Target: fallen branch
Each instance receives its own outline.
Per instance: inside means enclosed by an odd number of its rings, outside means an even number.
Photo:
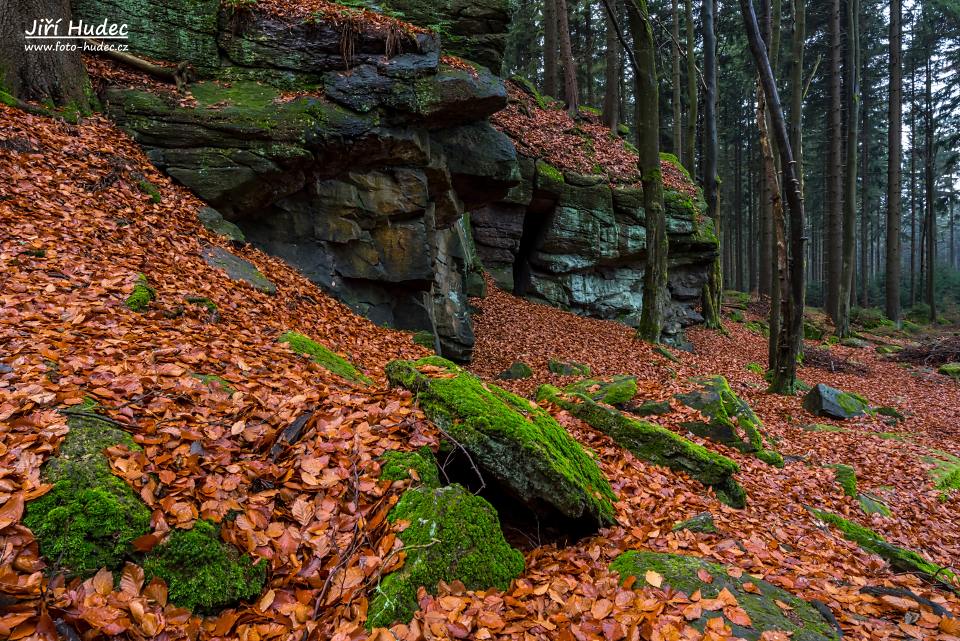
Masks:
[[[84,41],[96,47],[96,51],[114,60],[148,74],[158,79],[176,84],[178,93],[184,93],[187,84],[195,79],[195,71],[188,61],[182,61],[174,67],[165,67],[148,61],[128,53],[114,50],[107,45],[91,38],[84,38]]]

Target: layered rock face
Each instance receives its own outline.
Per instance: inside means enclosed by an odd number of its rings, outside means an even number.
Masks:
[[[153,162],[242,228],[248,240],[291,263],[324,288],[374,321],[400,328],[435,331],[444,354],[459,361],[471,358],[473,338],[467,303],[466,278],[472,266],[463,212],[504,196],[521,179],[510,140],[484,120],[507,103],[503,81],[481,67],[442,65],[437,37],[423,32],[323,20],[279,18],[256,12],[236,13],[212,3],[178,0],[148,0],[120,5],[107,0],[81,0],[77,13],[84,19],[106,14],[151,37],[131,39],[145,54],[192,63],[203,79],[190,85],[192,101],[111,82],[103,92],[111,115],[145,147]]]
[[[646,255],[645,219],[640,188],[611,185],[604,174],[588,175],[562,171],[538,159],[520,156],[523,181],[502,200],[480,208],[470,216],[476,248],[483,265],[503,288],[582,315],[618,320],[630,324],[638,324],[642,305],[642,285]],[[704,218],[702,202],[675,192],[666,193],[667,228],[669,241],[669,291],[665,335],[677,337],[682,328],[703,320],[697,308],[710,266],[717,253],[717,242],[709,219]]]

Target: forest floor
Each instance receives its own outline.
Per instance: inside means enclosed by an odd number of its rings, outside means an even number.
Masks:
[[[202,203],[155,170],[135,144],[111,124],[97,117],[72,125],[0,107],[0,277],[0,638],[55,638],[65,630],[93,638],[365,639],[367,596],[382,574],[397,567],[401,543],[385,518],[407,482],[378,481],[378,457],[387,449],[436,446],[440,434],[416,408],[409,393],[387,387],[382,370],[389,360],[427,355],[406,333],[378,328],[328,297],[285,264],[250,247],[235,247],[201,227],[195,215]],[[503,385],[528,396],[542,382],[566,382],[546,371],[549,358],[588,363],[596,375],[633,374],[639,378],[639,399],[670,400],[673,411],[656,421],[677,431],[690,412],[671,399],[697,375],[723,374],[754,409],[788,463],[782,470],[713,443],[708,446],[737,460],[749,499],[746,509],[729,509],[690,477],[642,462],[565,412],[550,409],[577,440],[595,450],[617,496],[617,525],[567,546],[532,541],[525,551],[526,569],[507,592],[476,592],[442,584],[436,595],[424,595],[414,621],[393,627],[395,638],[552,639],[725,639],[731,635],[720,625],[703,636],[686,623],[699,604],[665,587],[622,588],[608,564],[625,549],[648,549],[698,555],[725,565],[731,575],[752,574],[829,607],[850,639],[958,639],[960,623],[912,599],[864,594],[863,586],[904,587],[960,616],[960,598],[891,568],[810,515],[807,504],[844,515],[948,567],[960,560],[960,495],[935,490],[924,457],[937,450],[960,455],[960,386],[941,374],[888,361],[868,349],[832,348],[865,364],[863,373],[834,373],[804,367],[799,374],[808,384],[827,383],[901,410],[908,418],[894,428],[875,416],[835,423],[843,432],[804,431],[816,419],[801,408],[801,398],[766,395],[764,381],[745,366],[765,362],[766,340],[731,321],[728,336],[700,329],[689,332],[696,351],[670,362],[617,323],[585,319],[492,289],[475,318],[478,341],[473,371],[490,381],[517,359],[532,365],[535,377]],[[58,577],[56,560],[42,560],[31,532],[21,523],[25,504],[49,490],[39,470],[68,432],[63,407],[78,406],[86,396],[97,401],[108,418],[132,434],[142,450],[108,449],[112,470],[138,492],[153,512],[148,546],[203,517],[222,523],[222,538],[268,563],[268,584],[258,601],[203,618],[168,603],[165,589],[134,564],[84,580]],[[276,340],[285,331],[298,330],[346,357],[373,379],[372,385],[341,379]],[[203,261],[200,251],[213,244],[253,262],[278,288],[274,296],[256,291]],[[855,466],[861,487],[891,506],[893,517],[866,517],[834,481],[831,462]],[[714,514],[719,534],[672,532],[673,524],[707,509]],[[157,295],[142,314],[123,306],[142,273]],[[300,439],[286,444],[283,430],[306,411],[312,412]],[[195,374],[217,375],[233,388],[207,384]],[[186,299],[209,298],[217,308],[191,304]],[[389,631],[374,631],[375,639],[393,639]]]

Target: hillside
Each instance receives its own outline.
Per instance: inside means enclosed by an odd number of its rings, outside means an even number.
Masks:
[[[279,260],[210,233],[195,218],[203,203],[151,167],[141,151],[117,128],[97,116],[76,126],[3,107],[0,113],[0,171],[10,178],[0,186],[2,313],[0,317],[0,450],[4,482],[0,508],[0,584],[5,594],[0,631],[11,638],[102,635],[135,638],[363,638],[371,589],[402,560],[399,527],[384,518],[410,481],[378,480],[384,450],[435,447],[443,434],[415,408],[412,394],[387,386],[383,372],[388,360],[428,355],[407,333],[382,329],[353,314]],[[441,584],[434,596],[423,592],[413,622],[392,627],[395,638],[648,638],[653,639],[734,638],[729,621],[744,623],[745,612],[730,593],[715,600],[670,590],[655,570],[642,584],[621,587],[609,564],[625,549],[676,552],[714,560],[732,577],[760,577],[807,600],[822,602],[850,639],[957,638],[960,602],[954,593],[892,568],[813,516],[804,506],[842,514],[947,567],[960,557],[957,494],[934,490],[923,457],[935,450],[957,453],[957,385],[942,376],[905,369],[867,350],[832,347],[865,363],[868,374],[837,374],[801,367],[801,378],[863,393],[875,404],[894,406],[908,417],[893,428],[879,415],[832,423],[838,431],[807,431],[816,420],[795,399],[765,395],[762,378],[745,367],[764,360],[765,340],[730,320],[728,337],[698,329],[689,333],[697,351],[671,362],[618,323],[583,318],[503,294],[491,283],[477,315],[477,348],[472,370],[490,382],[516,359],[532,366],[533,378],[497,383],[529,396],[540,383],[567,384],[577,378],[547,373],[549,359],[587,363],[595,376],[630,374],[638,378],[636,400],[669,401],[669,412],[652,418],[663,427],[687,434],[681,423],[700,415],[672,397],[692,389],[691,376],[722,373],[762,419],[765,432],[788,462],[781,470],[729,447],[690,437],[736,460],[749,499],[745,510],[732,509],[685,474],[644,462],[552,403],[542,403],[580,443],[593,449],[616,496],[615,524],[581,540],[544,542],[532,531],[521,546],[527,567],[505,592]],[[220,524],[223,539],[267,564],[267,585],[247,604],[202,618],[167,601],[167,592],[135,565],[84,580],[56,578],[57,560],[42,558],[23,520],[24,505],[49,490],[39,470],[64,441],[71,412],[87,413],[92,400],[108,423],[130,434],[142,450],[123,446],[107,449],[112,471],[137,492],[152,512],[147,549],[173,530],[192,527],[200,517]],[[207,264],[200,254],[214,246],[250,261],[277,289],[271,296]],[[360,372],[337,376],[276,339],[293,329],[348,359]],[[828,464],[853,465],[861,488],[889,506],[892,516],[866,516],[855,499],[845,496]],[[673,530],[674,524],[706,510],[712,513],[718,533]],[[125,306],[141,273],[157,294],[140,313]],[[688,625],[710,611],[721,613],[704,635]],[[298,435],[284,430],[310,411]],[[763,640],[786,639],[784,633],[764,632]]]

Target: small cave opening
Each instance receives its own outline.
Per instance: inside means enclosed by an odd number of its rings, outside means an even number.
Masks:
[[[496,510],[504,536],[509,544],[524,552],[546,545],[568,546],[581,539],[596,533],[598,525],[588,518],[572,519],[561,514],[552,506],[541,500],[532,505],[519,499],[509,488],[488,474],[483,474],[461,448],[444,440],[437,457],[442,477],[446,477],[447,482],[460,484],[473,493],[487,500]]]
[[[528,208],[524,217],[522,231],[518,249],[514,262],[513,270],[514,284],[513,293],[518,296],[525,296],[530,285],[531,275],[530,259],[534,251],[540,247],[552,220],[555,202],[551,201],[545,202],[534,199]]]

